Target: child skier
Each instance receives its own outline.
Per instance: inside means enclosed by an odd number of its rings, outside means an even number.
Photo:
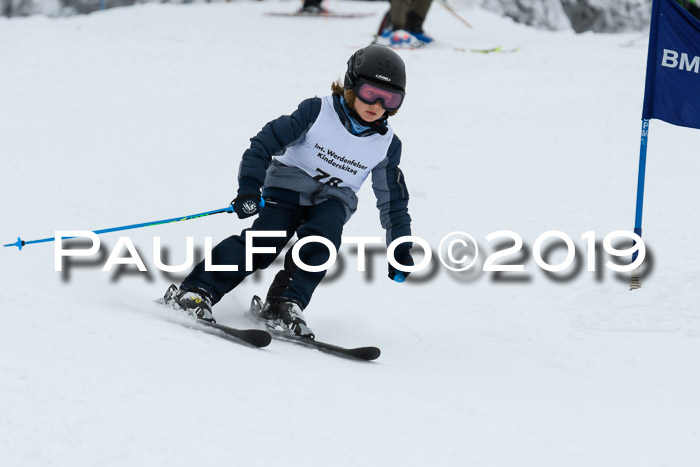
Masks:
[[[331,96],[310,98],[303,101],[293,113],[269,122],[251,141],[251,145],[244,153],[239,167],[237,196],[231,204],[240,219],[258,215],[251,228],[224,240],[212,250],[212,265],[238,265],[238,271],[206,271],[204,261],[199,263],[178,288],[172,284],[164,296],[165,304],[213,323],[212,306],[254,271],[245,271],[245,236],[248,231],[285,231],[285,237],[255,237],[255,247],[274,247],[275,253],[253,255],[253,270],[268,268],[295,232],[299,239],[314,235],[329,239],[337,250],[340,246],[343,227],[357,207],[357,192],[370,173],[382,227],[386,230],[387,245],[397,238],[411,234],[407,189],[400,169],[401,143],[386,120],[397,112],[404,99],[406,78],[404,62],[394,51],[382,45],[371,45],[355,52],[349,60],[343,83],[333,82]],[[276,275],[263,308],[262,317],[298,335],[313,337],[302,312],[326,272],[309,272],[297,267],[288,253],[282,270]],[[307,266],[322,265],[330,258],[326,245],[313,242],[300,248],[300,258]],[[413,265],[410,242],[397,246],[394,257],[403,266]],[[389,278],[394,279],[399,272],[408,277],[408,272],[396,270],[389,264]]]

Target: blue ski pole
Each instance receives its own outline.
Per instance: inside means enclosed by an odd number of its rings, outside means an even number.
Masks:
[[[189,220],[225,212],[230,213],[235,212],[232,205],[224,208],[206,212],[180,217],[123,226],[92,231],[96,234],[100,234],[133,229],[158,225]],[[54,241],[56,237],[51,237],[35,240],[25,241],[18,237],[17,242],[3,245],[6,247],[17,246],[21,252],[23,246],[31,244],[41,243]],[[260,207],[264,207],[264,201],[261,197]],[[65,239],[76,238],[74,237],[65,237]]]

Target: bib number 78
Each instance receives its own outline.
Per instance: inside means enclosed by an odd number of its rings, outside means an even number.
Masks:
[[[313,177],[313,179],[334,187],[338,187],[343,181],[342,179],[335,177],[330,177],[330,174],[327,173],[319,168],[317,168],[316,171],[319,172],[319,175]],[[323,180],[329,178],[326,182]]]

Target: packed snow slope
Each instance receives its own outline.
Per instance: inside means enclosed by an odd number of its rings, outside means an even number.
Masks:
[[[439,40],[433,48],[400,52],[408,68],[407,98],[392,124],[404,145],[402,168],[410,191],[414,233],[436,247],[450,231],[468,231],[482,247],[476,266],[466,273],[451,273],[437,261],[402,285],[387,280],[384,253],[370,255],[368,273],[358,273],[356,249],[348,245],[305,313],[318,338],[343,345],[378,345],[384,353],[376,363],[361,363],[278,342],[260,351],[187,328],[152,302],[183,275],[168,276],[155,268],[153,238],[159,235],[171,265],[186,261],[185,237],[192,236],[200,253],[207,235],[216,242],[252,224],[228,214],[102,236],[102,255],[77,259],[63,273],[55,272],[53,243],[0,249],[0,278],[3,288],[0,354],[0,466],[166,465],[511,466],[696,466],[700,461],[700,400],[699,211],[700,131],[651,122],[644,229],[654,268],[639,291],[628,291],[628,277],[606,270],[604,253],[595,272],[588,272],[584,233],[593,230],[599,243],[608,232],[633,227],[646,44],[634,35],[582,35],[538,32],[479,10],[459,10],[475,27],[468,29],[435,3],[424,27]],[[330,2],[332,10],[375,13],[363,20],[274,18],[264,12],[294,10],[296,2],[238,2],[212,5],[146,5],[63,19],[0,19],[0,130],[2,243],[51,237],[55,230],[93,230],[186,215],[226,207],[237,190],[237,167],[249,140],[267,121],[292,111],[303,98],[328,94],[331,81],[341,77],[350,53],[369,42],[386,3]],[[533,262],[533,243],[539,235],[554,228],[573,237],[579,267],[548,276]],[[263,295],[279,264],[250,278],[214,308],[222,324],[249,327],[245,311],[253,293]],[[504,260],[525,265],[525,272],[497,274],[482,271],[485,258],[497,249],[485,236],[503,229],[522,235],[527,249]],[[346,236],[383,236],[371,189],[364,187],[358,212],[346,226]],[[149,271],[139,273],[134,266],[101,272],[120,235],[131,237]],[[519,52],[482,54],[454,50],[500,46]],[[564,258],[563,248],[548,258],[554,265]]]

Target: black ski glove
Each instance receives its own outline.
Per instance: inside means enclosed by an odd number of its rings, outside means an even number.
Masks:
[[[410,252],[412,245],[411,243],[401,243],[394,251],[394,257],[399,264],[406,266],[413,266],[414,262]],[[388,277],[392,280],[399,282],[403,282],[405,278],[409,276],[410,272],[399,269],[395,269],[389,262],[388,269]]]
[[[240,194],[230,203],[239,219],[244,219],[258,214],[261,201],[260,193],[250,194]]]

